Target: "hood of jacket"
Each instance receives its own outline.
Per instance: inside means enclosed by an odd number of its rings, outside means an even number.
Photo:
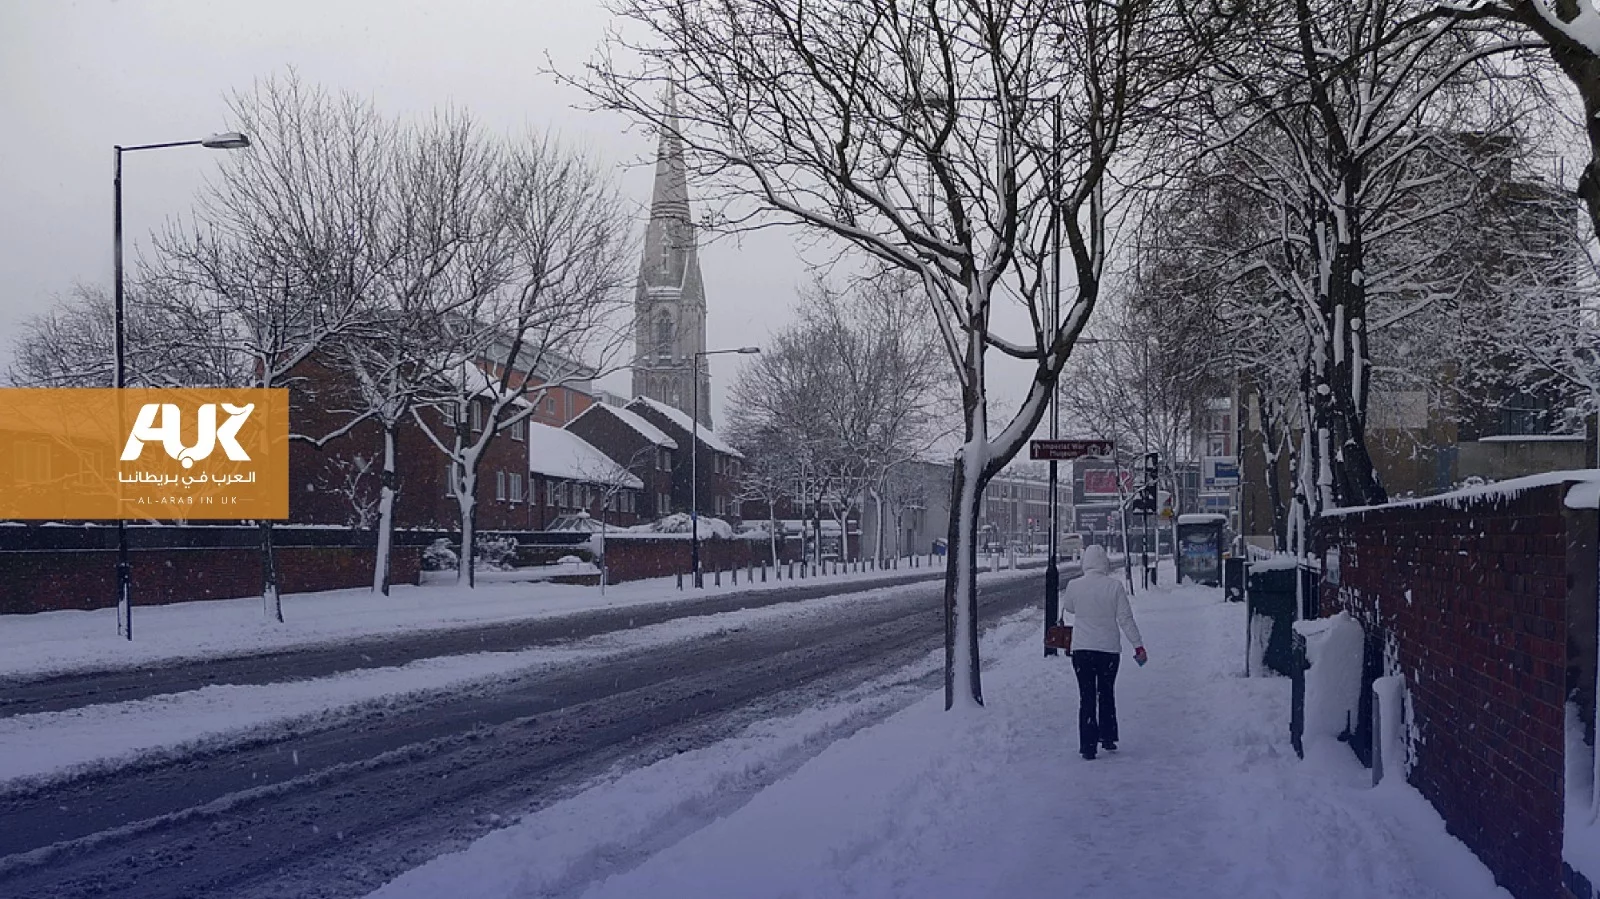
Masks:
[[[1094,572],[1102,574],[1109,574],[1111,570],[1111,565],[1109,557],[1104,547],[1097,545],[1090,545],[1084,549],[1081,562],[1082,568],[1085,572]]]

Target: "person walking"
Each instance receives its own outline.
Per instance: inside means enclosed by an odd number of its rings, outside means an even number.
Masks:
[[[1148,658],[1123,583],[1111,575],[1111,563],[1104,546],[1092,545],[1084,548],[1081,562],[1083,575],[1069,582],[1060,599],[1062,613],[1074,615],[1071,648],[1072,662],[1079,686],[1080,704],[1079,713],[1080,753],[1085,760],[1095,759],[1099,747],[1114,752],[1119,737],[1114,694],[1114,683],[1120,663],[1121,639],[1124,635],[1135,648],[1135,659],[1142,666]]]

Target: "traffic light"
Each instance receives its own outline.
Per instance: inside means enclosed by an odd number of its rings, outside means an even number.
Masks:
[[[1147,484],[1156,482],[1159,478],[1160,460],[1159,452],[1147,452],[1144,456],[1144,480]]]
[[[1133,497],[1129,507],[1130,512],[1152,514],[1157,511],[1157,491],[1154,483],[1148,483],[1140,488]]]

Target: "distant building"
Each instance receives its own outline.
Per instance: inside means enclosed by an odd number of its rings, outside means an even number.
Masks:
[[[645,494],[645,483],[640,477],[571,430],[534,423],[527,429],[529,468],[529,490],[527,497],[530,512],[527,528],[541,531],[562,515],[585,512],[593,518],[614,526],[632,526],[648,515],[648,510],[641,510],[641,499]],[[506,473],[497,473],[496,499],[504,499],[508,493]],[[512,499],[518,499],[519,484],[511,481]]]
[[[743,455],[705,425],[698,428],[699,449],[697,458],[691,454],[695,438],[694,420],[680,410],[646,397],[639,397],[625,407],[668,436],[680,448],[672,457],[673,468],[671,503],[673,511],[689,512],[696,492],[690,487],[698,476],[698,514],[738,520],[741,512],[737,498],[740,492],[738,481]]]
[[[593,405],[567,425],[566,429],[596,447],[616,464],[641,480],[641,492],[636,502],[636,514],[643,520],[659,519],[672,513],[673,481],[679,443],[635,411],[605,403]]]

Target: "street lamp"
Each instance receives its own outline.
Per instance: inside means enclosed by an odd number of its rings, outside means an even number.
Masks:
[[[125,152],[192,146],[226,150],[242,149],[251,146],[248,136],[239,132],[222,132],[202,139],[129,146],[114,145],[114,352],[115,356],[114,387],[119,391],[118,414],[118,434],[123,433],[122,405],[120,391],[125,388],[124,280],[122,222],[122,157]],[[119,507],[117,520],[118,540],[118,558],[116,566],[118,623],[119,635],[132,640],[131,609],[131,571],[126,524]]]
[[[760,347],[748,346],[747,347],[693,352],[693,376],[692,389],[694,396],[691,430],[691,564],[694,587],[699,588],[703,586],[699,558],[698,522],[698,423],[700,396],[700,384],[699,377],[700,359],[705,356],[730,353],[745,354],[757,354],[761,352]]]

